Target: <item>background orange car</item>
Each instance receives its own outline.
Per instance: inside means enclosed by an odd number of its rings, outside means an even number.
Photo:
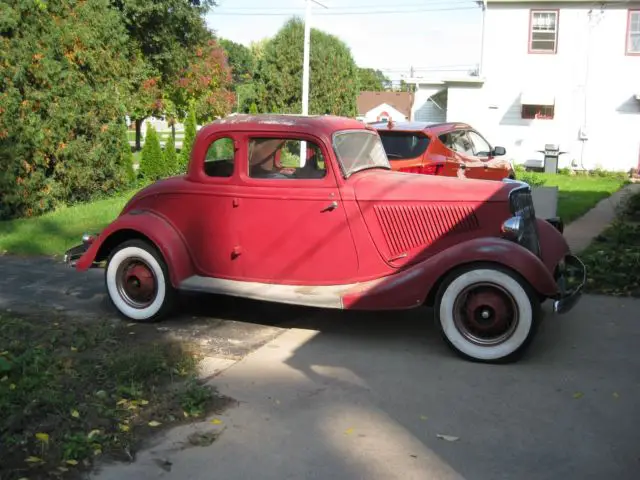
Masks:
[[[379,134],[390,162],[394,170],[412,173],[492,180],[501,180],[505,178],[516,178],[512,164],[504,156],[507,150],[498,146],[492,147],[484,137],[468,124],[460,123],[443,123],[435,124],[424,122],[372,123]]]

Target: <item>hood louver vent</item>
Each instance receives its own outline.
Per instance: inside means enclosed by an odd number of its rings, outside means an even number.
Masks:
[[[478,228],[478,221],[472,208],[468,206],[457,206],[441,205],[431,206],[417,205],[413,206],[397,205],[388,205],[386,206],[375,206],[375,211],[389,249],[392,255],[398,255],[412,250],[416,248],[430,245],[445,236],[471,231]]]

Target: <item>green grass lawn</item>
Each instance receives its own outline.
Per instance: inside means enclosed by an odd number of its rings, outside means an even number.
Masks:
[[[98,232],[116,218],[127,201],[131,198],[135,191],[131,191],[112,198],[97,201],[92,203],[66,207],[39,217],[0,222],[0,254],[6,252],[19,254],[63,255],[66,249],[80,243],[82,234],[86,232]]]
[[[533,183],[544,181],[544,186],[555,186],[559,187],[558,210],[558,216],[568,223],[584,215],[600,201],[620,189],[625,183],[624,178],[589,176],[575,176],[534,173],[525,173],[516,176],[521,180]]]

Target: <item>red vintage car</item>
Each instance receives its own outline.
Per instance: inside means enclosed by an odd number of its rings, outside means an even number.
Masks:
[[[372,124],[381,137],[384,147],[393,169],[402,172],[476,179],[499,180],[506,178],[516,179],[512,164],[504,158],[506,151],[503,147],[497,146],[493,147],[476,129],[465,123],[387,122]]]
[[[83,243],[66,252],[66,260],[80,270],[105,264],[106,291],[115,308],[127,319],[142,321],[157,320],[171,313],[179,291],[209,292],[282,303],[336,309],[371,310],[401,310],[433,305],[437,322],[448,344],[463,357],[488,362],[515,360],[534,336],[544,299],[553,299],[556,313],[570,310],[579,299],[585,279],[585,267],[571,252],[561,232],[549,222],[535,218],[529,185],[515,181],[482,181],[400,173],[392,170],[376,130],[355,120],[332,116],[238,115],[219,120],[202,128],[197,135],[187,174],[158,181],[135,194],[115,221],[97,235],[85,235]]]

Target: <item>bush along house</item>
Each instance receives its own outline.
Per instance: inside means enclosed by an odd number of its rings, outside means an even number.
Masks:
[[[604,169],[626,171],[640,167],[640,1],[628,1],[540,0],[536,1],[488,0],[484,2],[480,66],[474,74],[455,78],[417,78],[410,80],[418,86],[412,112],[416,120],[468,122],[482,130],[493,141],[505,146],[510,159],[537,168],[544,168],[545,149],[559,151],[559,168],[568,167],[578,170]]]

